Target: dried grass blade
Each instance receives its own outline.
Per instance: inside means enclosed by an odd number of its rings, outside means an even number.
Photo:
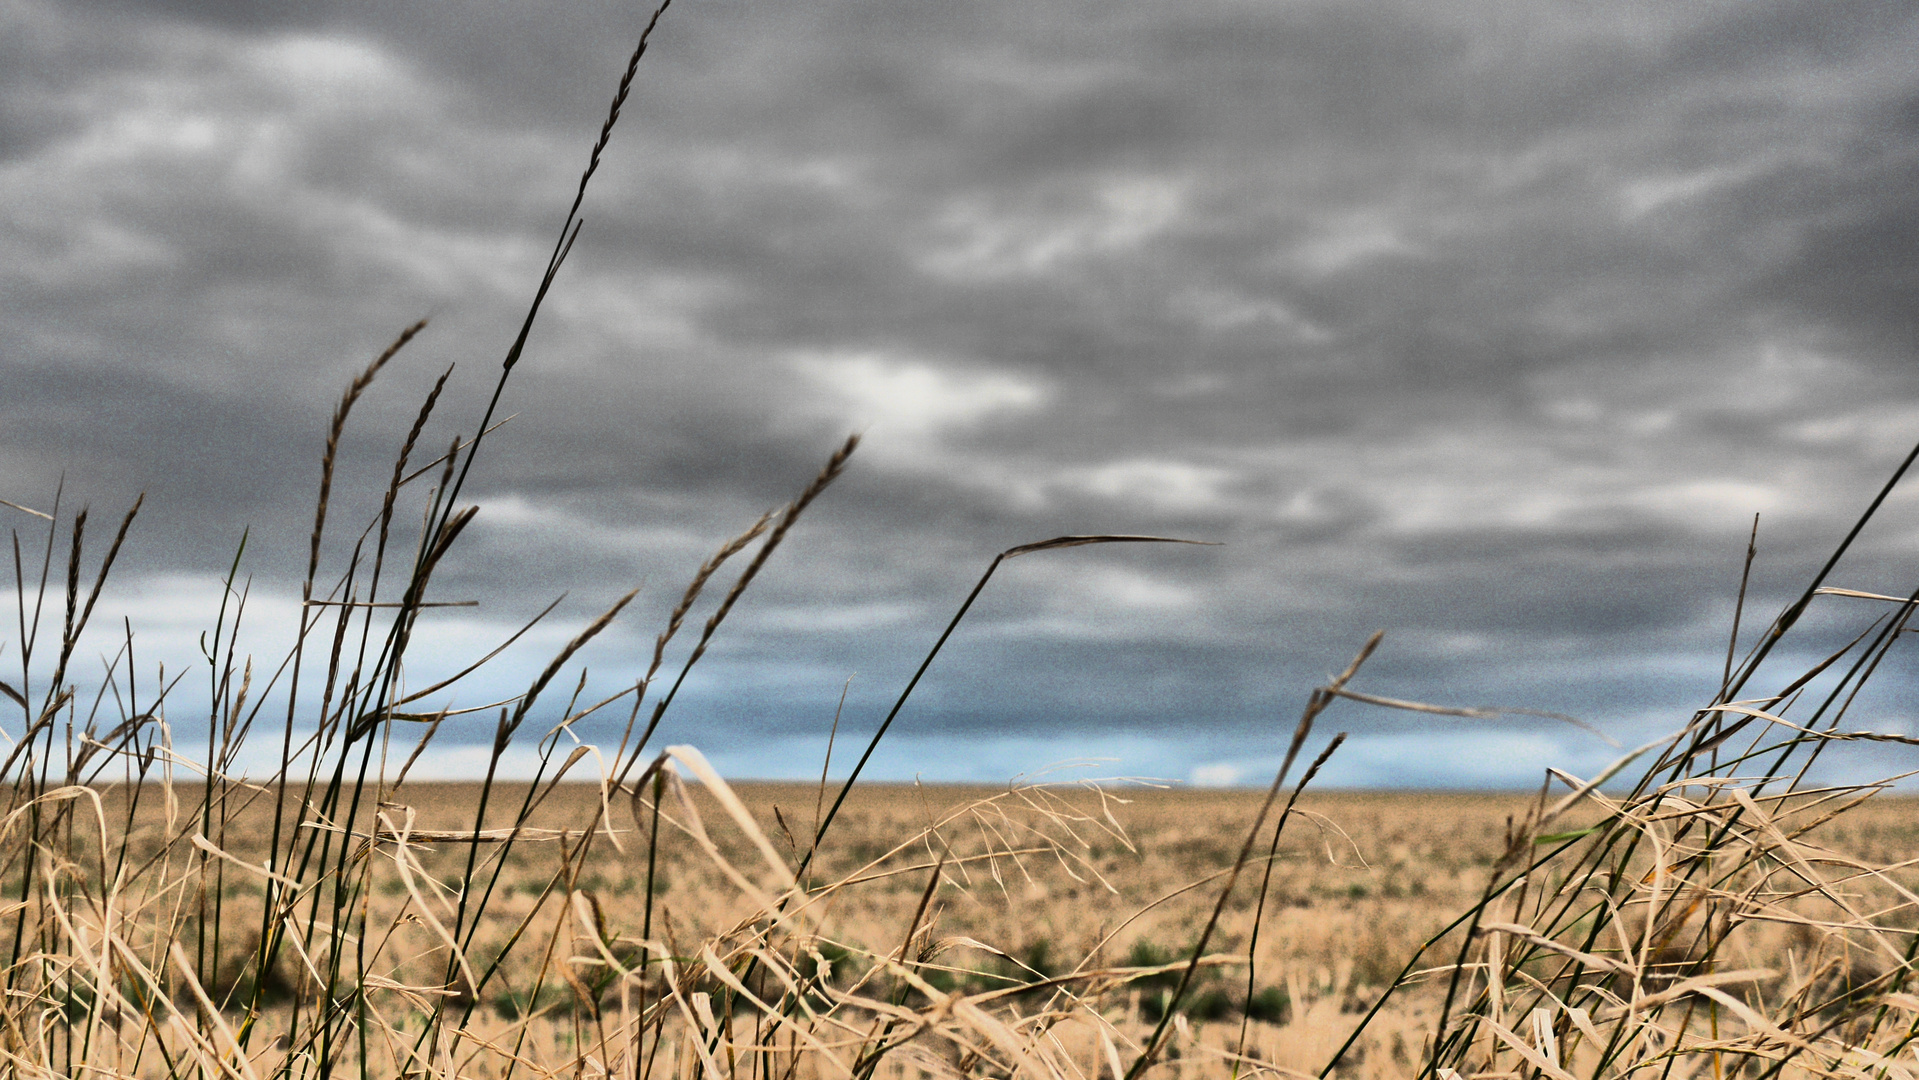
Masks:
[[[757,909],[770,912],[777,909],[776,899],[739,870],[720,850],[705,829],[697,808],[686,788],[685,782],[672,770],[665,770],[666,774],[685,814],[685,821],[677,823],[688,836],[692,838],[709,860]]]
[[[1827,595],[1874,600],[1900,604],[1910,604],[1915,602],[1913,597],[1904,597],[1836,587],[1821,587],[1814,590],[1814,595]]]
[[[197,832],[190,838],[193,846],[252,873],[295,890],[304,889],[304,883],[298,880],[276,872],[268,866],[250,863],[215,845],[202,833]]]
[[[1489,1017],[1481,1015],[1479,1022],[1486,1025],[1498,1039],[1540,1071],[1556,1080],[1578,1080],[1573,1075],[1530,1044],[1520,1035]]]
[[[1621,961],[1591,954],[1539,934],[1531,928],[1519,924],[1500,922],[1484,922],[1476,929],[1481,934],[1497,933],[1509,935],[1536,947],[1568,957],[1593,970],[1609,972],[1630,977],[1637,975],[1637,969]]]
[[[185,984],[200,1006],[202,1016],[207,1019],[226,1044],[226,1051],[219,1054],[217,1061],[223,1070],[253,1080],[260,1080],[234,1031],[195,975],[192,964],[180,942],[173,941],[169,953]],[[176,1020],[182,1019],[177,1011],[173,1015]]]
[[[708,973],[748,1003],[762,1016],[787,1029],[832,1065],[834,1072],[851,1078],[854,1070],[810,1029],[793,1021],[789,1015],[754,995],[713,951],[711,944],[704,944],[699,957]],[[766,955],[762,952],[755,954],[756,958]]]
[[[783,891],[795,888],[797,883],[792,871],[781,858],[773,844],[735,793],[696,747],[684,745],[667,747],[666,754],[693,773],[716,801],[721,805],[760,854]]]

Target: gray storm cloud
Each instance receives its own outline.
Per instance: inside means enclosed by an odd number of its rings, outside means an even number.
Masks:
[[[1091,549],[1033,557],[997,579],[903,720],[893,774],[982,779],[1106,749],[1180,774],[1251,780],[1276,752],[1276,725],[1376,627],[1388,637],[1366,676],[1382,694],[1573,713],[1627,740],[1678,723],[1717,686],[1751,515],[1762,515],[1748,620],[1762,622],[1793,595],[1919,434],[1914,291],[1919,198],[1919,19],[1903,6],[1715,5],[758,4],[688,0],[668,12],[585,208],[586,227],[501,406],[510,415],[469,482],[482,513],[441,586],[482,606],[442,622],[430,664],[453,663],[570,589],[545,648],[636,584],[644,599],[589,658],[602,679],[632,678],[688,573],[722,538],[798,490],[847,431],[867,436],[852,471],[808,516],[725,629],[672,721],[735,771],[801,773],[849,675],[848,723],[871,725],[994,551],[1067,531],[1159,533],[1226,542],[1207,549]],[[0,498],[42,506],[58,486],[104,510],[150,493],[120,574],[158,649],[181,647],[246,528],[258,595],[287,597],[303,565],[325,419],[346,379],[408,322],[434,318],[357,413],[342,465],[358,522],[431,379],[458,364],[427,445],[468,433],[534,284],[619,67],[649,12],[629,5],[129,4],[9,0],[0,24]],[[1534,719],[1444,721],[1354,710],[1347,783],[1530,783],[1543,763],[1590,764],[1608,748]],[[1915,504],[1897,492],[1837,583],[1907,593]],[[545,657],[530,649],[464,701],[521,684]],[[1810,625],[1815,645],[1864,610],[1838,607]]]

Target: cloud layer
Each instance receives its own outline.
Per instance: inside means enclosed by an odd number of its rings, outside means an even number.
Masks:
[[[546,648],[636,584],[644,598],[589,657],[599,680],[633,678],[692,568],[722,539],[798,490],[848,430],[867,436],[850,473],[812,512],[731,619],[670,723],[741,772],[805,773],[849,676],[847,723],[868,731],[995,551],[1063,532],[1155,533],[1225,542],[1223,548],[1081,548],[1008,564],[903,716],[897,775],[974,779],[1048,764],[1019,755],[1119,756],[1121,770],[1257,782],[1305,692],[1379,627],[1388,639],[1365,678],[1381,694],[1570,712],[1629,742],[1677,723],[1717,685],[1752,514],[1762,515],[1748,614],[1760,624],[1793,595],[1919,435],[1919,19],[1902,5],[1689,5],[1087,3],[766,5],[709,0],[668,11],[584,209],[586,226],[504,398],[501,428],[469,481],[482,513],[442,587],[482,606],[446,620],[432,667],[568,594]],[[258,595],[292,597],[303,563],[326,415],[349,376],[413,319],[434,318],[363,403],[343,454],[341,522],[363,523],[419,400],[448,363],[458,365],[423,446],[470,432],[540,271],[618,70],[648,12],[629,6],[89,3],[6,0],[0,32],[0,498],[43,506],[57,485],[103,509],[150,493],[125,564],[129,610],[218,582],[245,528]],[[1354,710],[1347,783],[1533,783],[1544,763],[1588,767],[1610,748],[1541,720],[1439,721]],[[1836,583],[1906,593],[1919,508],[1897,491]],[[530,647],[458,703],[513,693],[545,659]],[[1866,611],[1836,604],[1812,624],[1803,657]],[[160,653],[193,640],[160,610],[149,630]],[[1881,729],[1904,720],[1891,692],[1868,705]]]

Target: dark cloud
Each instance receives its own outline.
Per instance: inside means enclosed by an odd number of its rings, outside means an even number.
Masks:
[[[587,225],[500,404],[503,417],[466,490],[483,512],[438,587],[482,609],[437,620],[415,674],[451,667],[569,589],[556,619],[461,699],[512,694],[581,621],[643,582],[633,617],[582,655],[608,685],[637,674],[683,581],[722,539],[800,488],[846,431],[868,434],[852,472],[810,512],[689,680],[678,730],[736,769],[794,774],[850,674],[849,723],[873,723],[996,550],[1066,532],[1150,532],[1226,541],[1225,548],[1076,549],[1008,564],[903,717],[894,773],[973,778],[1108,746],[1215,778],[1270,767],[1273,724],[1377,627],[1389,637],[1366,677],[1395,696],[1572,712],[1632,740],[1679,719],[1717,685],[1750,516],[1764,516],[1747,635],[1791,599],[1919,432],[1914,316],[1919,21],[1903,5],[1646,6],[1236,4],[762,5],[716,0],[668,11],[585,207]],[[645,9],[607,1],[556,6],[25,2],[0,17],[0,497],[39,506],[57,485],[100,508],[151,496],[121,571],[158,654],[180,648],[245,528],[262,612],[282,603],[303,570],[326,418],[347,378],[416,317],[434,321],[358,405],[342,454],[327,572],[338,574],[431,380],[458,366],[413,458],[421,464],[477,423]],[[1529,782],[1552,755],[1589,767],[1605,748],[1538,718],[1480,722],[1355,713],[1353,782]],[[1904,593],[1915,507],[1899,494],[1839,573],[1851,587]],[[1866,609],[1832,607],[1786,662],[1809,661]]]

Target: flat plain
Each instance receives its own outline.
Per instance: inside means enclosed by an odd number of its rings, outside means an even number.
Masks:
[[[1128,782],[1064,782],[1011,787],[856,786],[804,879],[816,890],[807,946],[820,969],[874,970],[875,961],[908,959],[939,989],[974,994],[1083,973],[1175,965],[1192,954],[1265,799],[1265,791],[1149,786]],[[1167,1058],[1176,1075],[1229,1076],[1236,1058],[1285,1073],[1317,1072],[1408,965],[1431,972],[1402,985],[1342,1061],[1342,1076],[1405,1076],[1419,1066],[1460,941],[1456,933],[1413,963],[1423,944],[1479,902],[1515,825],[1537,798],[1511,792],[1306,792],[1272,852],[1258,850],[1228,897],[1195,978],[1178,1005]],[[488,981],[478,1015],[546,1046],[541,1057],[565,1057],[593,1039],[585,991],[554,974],[597,963],[579,932],[581,905],[590,905],[603,943],[663,940],[682,959],[760,919],[777,881],[770,859],[799,868],[832,792],[806,784],[740,783],[732,788],[769,846],[761,846],[708,790],[689,784],[681,801],[665,800],[657,843],[648,839],[649,804],[587,784],[557,785],[525,816],[526,786],[496,785],[486,826],[522,826],[494,876],[484,863],[504,846],[432,841],[436,831],[472,831],[478,784],[412,782],[384,797],[379,828],[404,835],[422,870],[453,883],[476,846],[493,896],[474,957],[504,954],[509,937],[546,937]],[[1919,845],[1919,800],[1880,795],[1795,839],[1808,848],[1881,866],[1907,861]],[[390,928],[376,975],[401,986],[431,983],[445,956],[419,921],[432,888],[385,872],[370,895],[370,925]],[[1814,936],[1792,926],[1754,925],[1718,958],[1721,966],[1789,974],[1826,961]],[[1143,1046],[1178,984],[1172,972],[1132,980],[1102,999],[1110,1037]],[[243,861],[265,851],[266,802],[232,812],[220,847]],[[1062,1021],[1051,1037],[1091,1077],[1106,1069],[1100,1035],[1080,1017]],[[1919,923],[1883,899],[1884,881],[1849,889],[1884,925]],[[887,1058],[879,1075],[938,1074],[941,1063],[905,1052]],[[1039,1015],[1049,1007],[1045,992],[1028,989],[1004,1004],[1014,1014]],[[136,820],[162,834],[165,798],[145,798]],[[236,966],[257,946],[258,937],[229,934]],[[685,1039],[667,1038],[681,1071],[695,1068]],[[196,789],[175,788],[179,806],[198,805]],[[578,843],[600,821],[593,844]]]

